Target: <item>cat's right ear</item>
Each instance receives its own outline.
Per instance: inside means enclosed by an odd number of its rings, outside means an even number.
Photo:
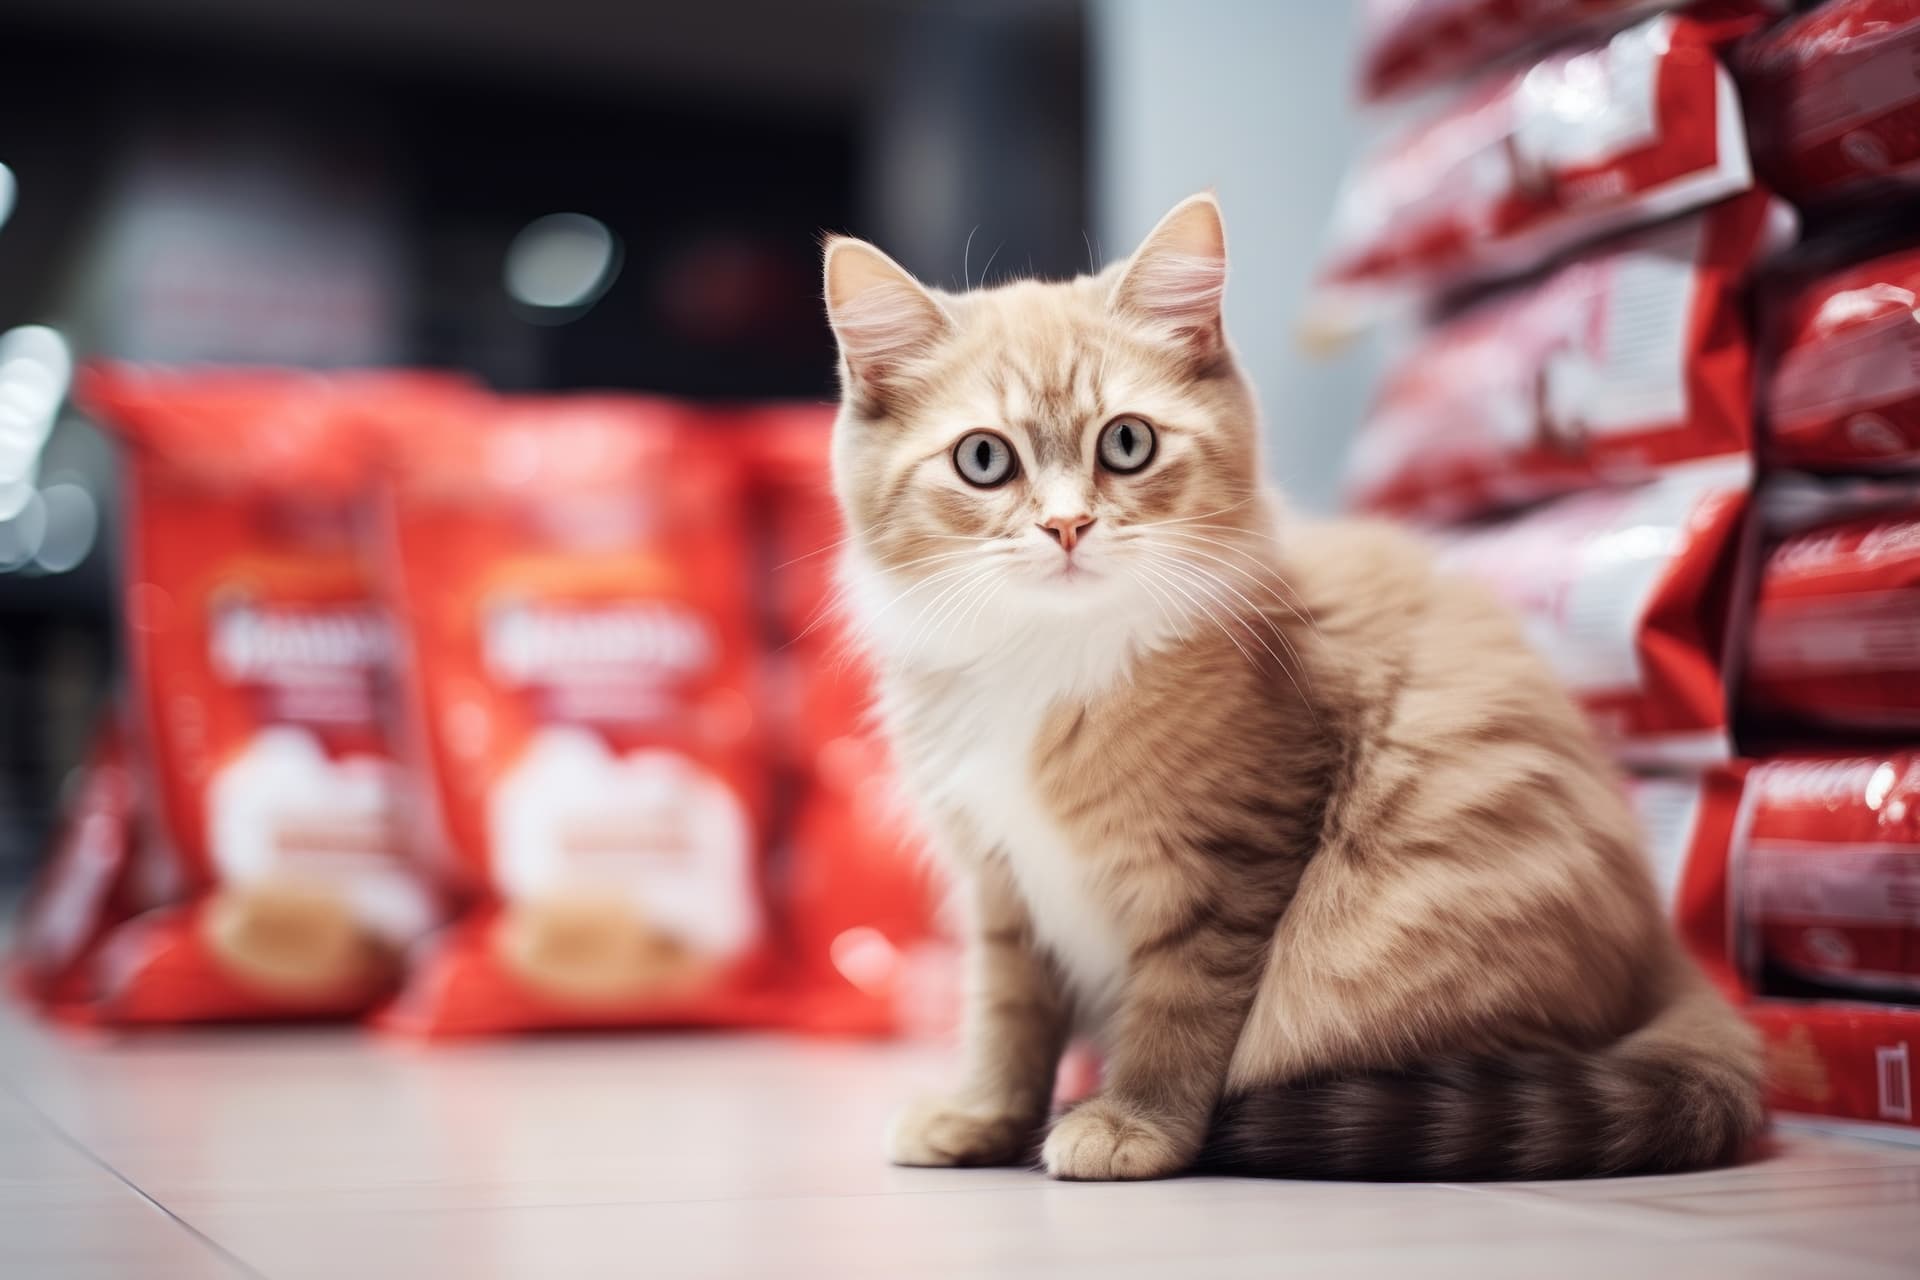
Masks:
[[[875,247],[858,239],[835,236],[826,241],[824,265],[824,291],[829,318],[850,376],[850,391],[857,388],[881,401],[906,368],[933,349],[948,332],[952,322],[940,302],[904,269]]]

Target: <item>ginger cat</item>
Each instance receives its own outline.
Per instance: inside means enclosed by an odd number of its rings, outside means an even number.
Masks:
[[[834,444],[835,485],[852,531],[842,570],[855,624],[880,669],[879,713],[920,813],[970,903],[971,963],[965,1078],[955,1093],[907,1109],[891,1132],[891,1158],[909,1166],[1039,1161],[1060,1179],[1149,1179],[1198,1168],[1282,1176],[1454,1179],[1580,1176],[1702,1167],[1734,1159],[1764,1126],[1757,1040],[1682,953],[1662,916],[1620,783],[1580,714],[1502,608],[1476,587],[1438,575],[1420,543],[1384,525],[1290,517],[1261,480],[1256,402],[1222,329],[1227,250],[1217,201],[1198,194],[1171,211],[1130,258],[1095,276],[949,293],[926,289],[872,245],[837,237],[826,246],[825,287],[845,388]],[[1102,1089],[1048,1124],[1055,1064],[1074,1030],[1097,1036],[1108,1061]]]

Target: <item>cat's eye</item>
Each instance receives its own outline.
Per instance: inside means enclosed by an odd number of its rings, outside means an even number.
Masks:
[[[970,432],[959,440],[953,449],[953,460],[957,471],[968,483],[981,488],[992,488],[1003,484],[1015,474],[1017,467],[1014,451],[1007,440],[994,432],[981,430]]]
[[[1126,414],[1111,421],[1103,429],[1097,443],[1097,452],[1100,464],[1112,473],[1127,474],[1139,471],[1152,460],[1156,447],[1156,438],[1152,427],[1142,418]]]

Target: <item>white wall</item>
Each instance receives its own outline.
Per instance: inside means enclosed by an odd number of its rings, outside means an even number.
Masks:
[[[1228,328],[1261,393],[1267,424],[1267,469],[1300,506],[1327,509],[1337,502],[1337,478],[1348,437],[1366,402],[1374,362],[1367,351],[1352,353],[1333,363],[1317,363],[1301,352],[1293,336],[1337,182],[1358,145],[1361,129],[1350,91],[1357,5],[1344,0],[1090,0],[1094,214],[1107,258],[1124,255],[1170,205],[1195,190],[1214,186],[1224,204],[1230,245]]]

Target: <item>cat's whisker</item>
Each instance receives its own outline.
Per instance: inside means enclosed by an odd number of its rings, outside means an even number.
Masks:
[[[993,250],[983,270],[980,282],[983,288],[994,261],[1000,251],[1004,246],[1004,240]]]
[[[773,567],[773,572],[779,572],[804,561],[837,549],[852,541],[855,535],[848,534],[814,550],[792,558]]]
[[[998,597],[1005,584],[1005,575],[997,575],[993,581],[991,590],[982,597],[981,601],[968,615],[963,624],[966,629],[970,631],[978,620],[987,604]]]
[[[1259,607],[1219,577],[1206,570],[1173,556],[1161,556],[1156,559],[1157,566],[1192,585],[1209,599],[1223,608],[1232,620],[1238,622],[1255,642],[1268,652],[1275,662],[1285,666],[1286,662],[1262,637],[1247,616],[1234,607],[1219,591],[1223,590],[1237,597],[1246,608],[1259,615]]]
[[[1178,532],[1190,532],[1195,529],[1202,529],[1230,536],[1258,538],[1277,547],[1285,546],[1283,540],[1271,533],[1254,528],[1207,522],[1187,522],[1192,528],[1181,527]]]
[[[850,591],[845,583],[837,583],[800,633],[788,640],[781,648],[785,649],[804,639],[843,611]],[[957,550],[930,555],[889,567],[889,571],[896,572],[932,563],[980,555],[976,550]]]
[[[1204,551],[1191,547],[1181,548],[1189,553],[1211,561],[1239,574],[1252,584],[1256,584],[1297,620],[1318,634],[1318,625],[1289,598],[1297,594],[1279,571],[1243,549],[1226,542],[1179,531],[1169,531],[1161,536],[1193,538],[1233,552],[1248,560],[1285,589],[1285,594],[1277,590],[1263,578],[1238,565]]]
[[[1164,572],[1157,566],[1141,565],[1144,571],[1154,576],[1167,586],[1185,598],[1199,611],[1211,621],[1242,655],[1253,669],[1258,671],[1259,664],[1250,651],[1242,645],[1232,631],[1208,605],[1186,590],[1170,573]]]
[[[965,601],[972,589],[991,572],[985,566],[972,566],[973,572],[950,584],[922,607],[920,617],[901,650],[908,662],[917,656],[922,645],[932,638],[939,623],[953,607],[953,601]]]
[[[1215,572],[1198,565],[1182,561],[1186,568],[1211,580],[1236,597],[1257,618],[1263,623],[1274,638],[1287,652],[1295,665],[1305,667],[1296,647],[1265,609]],[[1226,561],[1196,551],[1192,553],[1220,564],[1229,570],[1246,576],[1244,571]],[[1286,603],[1262,583],[1249,579],[1248,585],[1258,590],[1263,590],[1281,604]],[[1174,560],[1181,560],[1181,556],[1175,555]]]
[[[1316,699],[1310,695],[1311,680],[1306,674],[1306,666],[1297,649],[1257,605],[1219,576],[1199,566],[1176,559],[1174,563],[1190,574],[1202,575],[1234,595],[1261,619],[1286,651],[1291,661],[1285,660],[1269,646],[1245,616],[1237,613],[1224,601],[1220,602],[1248,631],[1251,636],[1268,652],[1299,696],[1310,717],[1317,726],[1319,722],[1315,706]],[[1201,585],[1198,579],[1194,579],[1196,587]]]
[[[1227,541],[1205,537],[1188,530],[1165,530],[1161,536],[1167,536],[1198,540],[1231,551],[1256,565],[1285,589],[1285,594],[1278,599],[1297,619],[1318,633],[1317,623],[1299,602],[1299,593],[1278,568],[1247,551]],[[1206,526],[1224,531],[1231,531],[1222,526]]]
[[[974,570],[973,564],[948,565],[917,581],[895,595],[882,607],[866,618],[866,634],[871,635],[875,626],[887,613],[918,592]]]
[[[1130,526],[1137,529],[1154,528],[1195,522],[1236,510],[1256,500],[1259,495],[1254,493],[1238,502],[1218,509],[1193,516],[1174,518],[1162,521],[1144,522]]]
[[[1169,634],[1184,633],[1185,629],[1168,610],[1168,602],[1163,592],[1155,588],[1153,584],[1136,572],[1128,574],[1129,579],[1144,591],[1152,601]]]

